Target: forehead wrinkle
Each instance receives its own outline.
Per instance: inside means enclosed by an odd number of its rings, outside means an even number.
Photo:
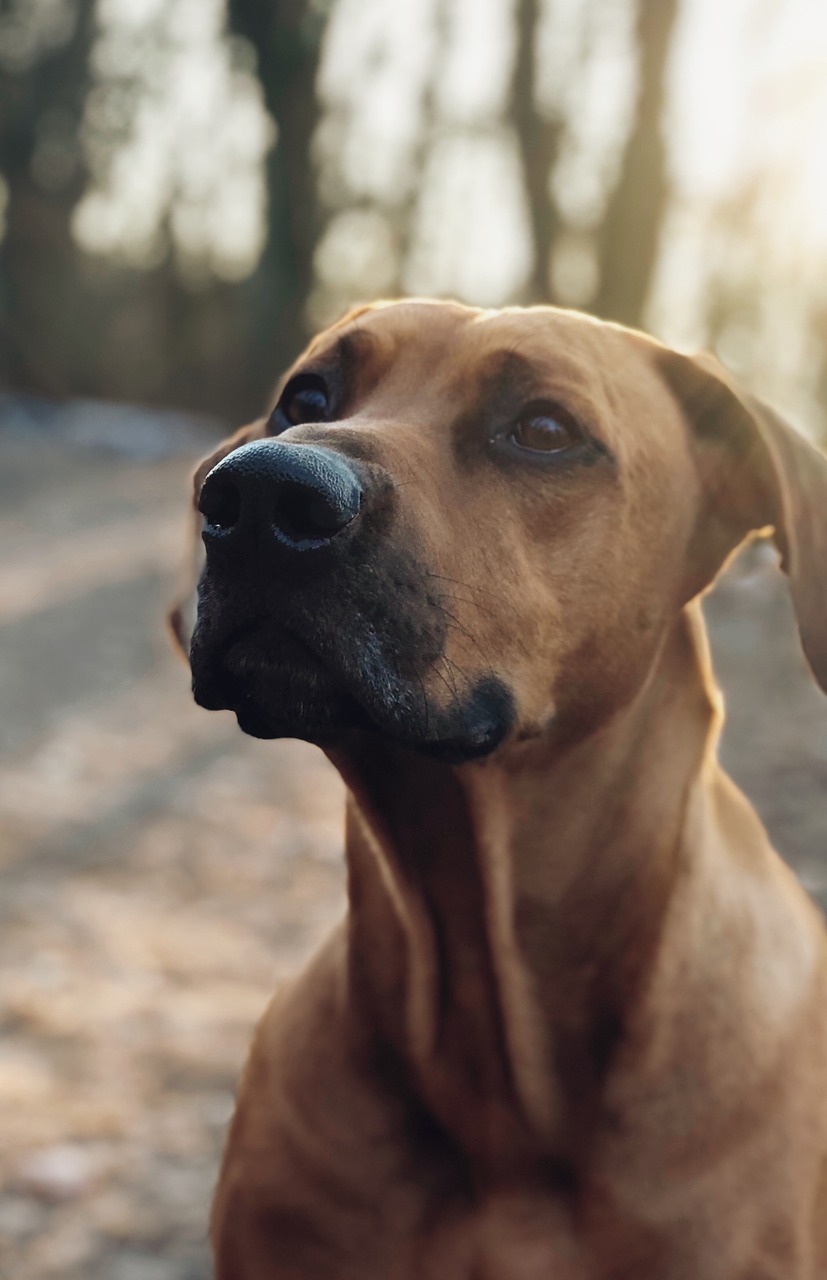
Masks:
[[[476,324],[492,330],[490,337],[496,334],[502,339],[501,349],[520,357],[534,382],[541,382],[544,386],[575,393],[580,400],[593,399],[597,372],[601,372],[605,364],[593,338],[592,326],[579,323],[581,317],[550,308],[522,311],[507,310],[477,317]],[[594,330],[599,331],[598,322],[594,322]]]
[[[312,344],[307,357],[338,364],[353,375],[346,378],[352,390],[365,395],[397,367],[409,395],[418,400],[420,394],[451,394],[451,387],[467,401],[478,396],[503,398],[546,394],[596,422],[614,415],[618,395],[623,393],[610,376],[613,360],[607,361],[606,327],[595,321],[590,324],[564,311],[481,311],[454,305],[407,301],[368,308],[349,317]]]
[[[443,351],[446,343],[456,339],[469,325],[476,314],[475,310],[458,303],[416,299],[409,299],[374,306],[359,317],[359,326],[383,347],[389,346],[395,352],[411,344],[421,346],[425,341]]]

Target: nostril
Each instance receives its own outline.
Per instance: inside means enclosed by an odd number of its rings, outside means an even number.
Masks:
[[[333,495],[329,496],[317,490],[294,484],[280,485],[276,492],[273,519],[274,527],[292,540],[328,540],[353,520],[359,509],[358,499],[340,502]]]
[[[199,507],[208,523],[220,529],[230,529],[236,525],[241,515],[241,496],[238,488],[232,480],[221,476],[215,476],[205,484],[200,496]]]

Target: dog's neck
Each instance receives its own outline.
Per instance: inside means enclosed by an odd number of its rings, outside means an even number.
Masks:
[[[574,1125],[597,1096],[601,1080],[656,948],[679,863],[687,799],[717,733],[719,719],[699,607],[689,606],[667,639],[645,689],[596,733],[566,748],[540,738],[506,749],[484,762],[454,768],[366,742],[335,761],[349,787],[347,847],[349,871],[351,976],[357,998],[366,1000],[442,1118],[480,1155],[515,1147],[515,1116],[521,1116],[527,1147],[535,1135]]]

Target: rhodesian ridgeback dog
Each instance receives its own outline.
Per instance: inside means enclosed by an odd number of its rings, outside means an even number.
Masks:
[[[712,679],[699,598],[744,537],[771,526],[789,579],[803,646],[816,679],[827,688],[827,460],[771,411],[735,388],[715,361],[678,354],[635,332],[554,308],[487,310],[416,300],[362,307],[316,338],[286,377],[272,416],[230,439],[195,478],[207,555],[191,652],[195,699],[206,708],[231,708],[248,734],[304,738],[322,747],[347,783],[348,916],[300,978],[278,994],[260,1022],[240,1090],[214,1206],[213,1239],[219,1280],[823,1280],[827,1275],[827,943],[821,916],[771,846],[754,810],[716,762],[722,708]]]

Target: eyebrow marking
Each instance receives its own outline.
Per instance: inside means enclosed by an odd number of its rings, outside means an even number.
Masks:
[[[579,424],[592,451],[592,461],[602,458],[614,466],[617,462],[613,450],[593,431],[594,416],[576,393],[574,387],[558,389],[549,385],[549,373],[514,348],[488,354],[485,360],[487,367],[477,375],[475,392],[470,406],[459,415],[454,425],[454,450],[458,460],[466,466],[472,465],[480,449],[480,421],[495,422],[499,419],[504,420],[529,403],[557,405],[572,414]],[[574,372],[570,363],[565,362],[557,374],[561,383],[568,381]]]
[[[496,363],[495,367],[486,372],[480,380],[480,392],[478,398],[478,404],[480,411],[485,407],[489,412],[493,408],[495,412],[509,408],[517,399],[538,394],[541,389],[541,380],[535,367],[530,360],[514,350],[507,350],[499,353],[495,358]]]
[[[363,358],[375,345],[375,336],[364,328],[359,326],[354,326],[339,336],[332,350],[332,358],[338,361],[343,369],[349,369],[353,367],[359,358]]]
[[[499,367],[495,375],[497,381],[504,389],[515,386],[520,387],[537,383],[538,375],[536,367],[532,361],[515,350],[510,350],[502,354]]]
[[[306,374],[317,374],[327,381],[333,393],[337,410],[337,417],[341,417],[352,401],[356,388],[357,374],[363,371],[365,353],[375,345],[374,336],[363,328],[354,326],[325,348],[312,344],[307,353],[282,381],[277,392],[277,404],[283,394],[285,387],[296,377]]]
[[[329,357],[336,364],[339,387],[338,406],[342,415],[353,402],[358,387],[364,393],[376,380],[379,375],[377,368],[370,368],[376,363],[369,360],[370,355],[375,352],[377,345],[376,336],[368,330],[359,326],[355,326],[339,337]]]

